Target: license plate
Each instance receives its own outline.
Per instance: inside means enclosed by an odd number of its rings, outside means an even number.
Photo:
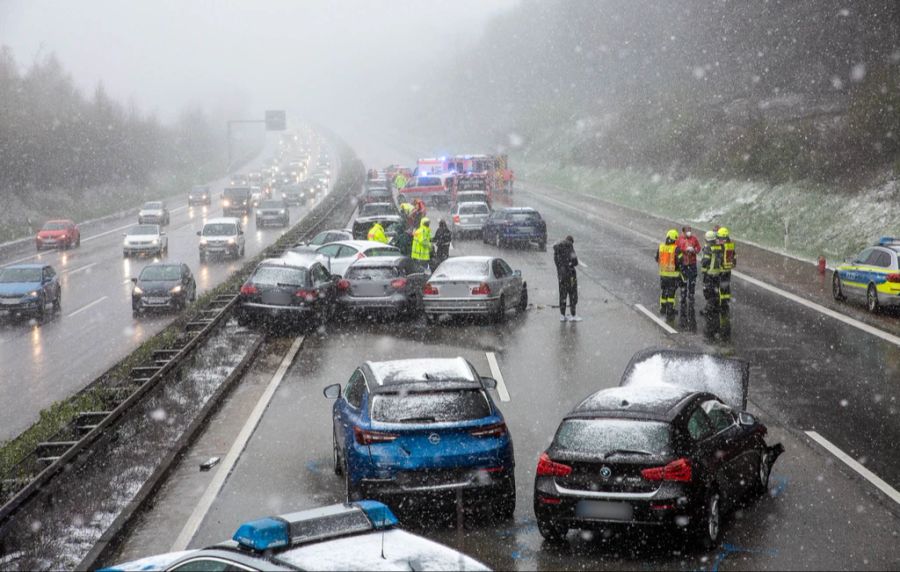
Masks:
[[[144,302],[148,304],[165,304],[169,302],[168,298],[162,297],[145,297]]]
[[[582,518],[600,519],[605,520],[630,521],[633,519],[633,506],[628,503],[600,501],[586,501],[582,500],[577,503],[576,508],[576,516]]]
[[[517,231],[521,233],[532,233],[534,229],[532,228],[534,227],[519,227],[518,226]]]

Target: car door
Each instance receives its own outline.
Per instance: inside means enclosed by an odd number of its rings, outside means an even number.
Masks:
[[[698,400],[688,407],[685,417],[685,428],[687,436],[691,443],[691,462],[700,469],[697,476],[709,484],[713,483],[725,489],[719,491],[724,495],[728,494],[727,490],[729,486],[728,476],[718,454],[720,447],[718,446],[719,440],[716,435],[711,421]]]
[[[49,266],[45,266],[42,271],[42,279],[43,301],[45,305],[55,300],[59,286],[56,277],[55,271]]]
[[[321,264],[314,264],[311,269],[311,274],[313,286],[317,294],[316,297],[317,310],[323,316],[328,316],[334,303],[335,293],[335,284],[327,270]]]
[[[845,293],[857,297],[863,297],[865,294],[865,284],[864,286],[866,272],[864,267],[867,261],[874,251],[874,248],[867,248],[862,251],[851,263],[848,268],[841,277],[845,287],[843,289]]]
[[[751,446],[752,434],[739,425],[732,409],[716,399],[711,399],[703,402],[701,406],[713,426],[714,435],[710,438],[716,440],[717,454],[722,462],[722,471],[728,484],[729,492],[732,498],[737,498],[747,492],[754,482],[754,474],[758,456]]]
[[[355,261],[359,253],[357,248],[347,245],[341,245],[336,257],[332,261],[332,273],[343,276],[350,264]]]
[[[512,270],[500,259],[493,259],[491,264],[492,268],[492,272],[495,284],[503,297],[507,309],[516,299],[514,289],[514,285],[511,280],[512,276]]]
[[[357,368],[351,376],[346,385],[340,399],[336,402],[334,410],[334,424],[336,434],[341,436],[339,444],[343,458],[346,459],[346,452],[351,442],[355,439],[354,428],[359,426],[362,420],[363,398],[365,391],[365,379],[361,370]]]

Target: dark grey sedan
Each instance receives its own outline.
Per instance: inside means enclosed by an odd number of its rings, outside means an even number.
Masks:
[[[342,310],[349,312],[371,314],[378,312],[397,313],[409,316],[418,314],[422,307],[422,289],[427,280],[427,276],[410,257],[403,256],[363,258],[353,263],[347,270],[344,278],[338,283],[339,301]]]
[[[154,309],[183,309],[188,302],[196,300],[197,288],[195,280],[190,270],[185,263],[154,263],[144,267],[137,278],[133,278],[132,303],[133,314],[137,316],[144,311]]]

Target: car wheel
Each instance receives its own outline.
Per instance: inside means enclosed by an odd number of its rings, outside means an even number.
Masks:
[[[712,488],[709,493],[706,499],[702,517],[698,523],[696,532],[698,540],[702,548],[707,549],[715,548],[719,543],[721,539],[722,525],[721,503],[722,499],[720,494],[716,488]]]
[[[344,470],[343,461],[340,456],[339,449],[337,443],[337,437],[333,429],[333,470],[335,475],[339,476],[343,475]]]
[[[836,270],[833,274],[832,288],[832,292],[834,300],[839,301],[843,301],[845,298],[842,291],[842,286],[839,274]]]
[[[538,517],[537,522],[538,529],[542,537],[547,541],[551,543],[558,544],[564,542],[568,533],[568,528],[562,525],[552,521],[539,518]]]
[[[191,294],[190,301],[192,302],[196,302],[197,298],[197,289],[195,284],[192,289]]]
[[[123,251],[123,258],[129,258],[129,253],[127,251]]]
[[[503,322],[506,316],[506,300],[505,295],[501,295],[498,306],[494,313],[493,317],[493,321],[497,323]]]
[[[79,234],[76,240],[75,246],[78,247],[80,247],[80,242],[81,242],[80,238],[80,234]]]
[[[240,246],[239,257],[244,257],[245,253],[245,246],[243,245]]]
[[[201,252],[199,254],[199,261],[202,263],[206,262],[207,257],[206,257],[205,253]]]
[[[499,230],[494,238],[494,245],[497,249],[502,247],[502,242]]]
[[[481,234],[482,241],[484,244],[488,244],[489,242],[488,233],[483,230]]]
[[[874,284],[870,284],[867,290],[867,309],[870,313],[874,313],[878,312],[880,308],[880,304],[878,300],[877,290]]]
[[[514,516],[516,501],[516,489],[514,475],[508,479],[506,484],[494,503],[494,513],[499,520],[504,521],[511,520]]]
[[[43,321],[46,316],[46,305],[45,300],[42,295],[39,301],[37,313],[37,321]]]
[[[54,299],[53,306],[53,311],[58,314],[61,310],[61,292],[62,291],[58,292],[56,298]]]
[[[543,252],[546,252],[547,249],[546,240],[543,240],[539,242],[539,250]]]
[[[353,485],[350,476],[349,466],[346,460],[344,461],[343,472],[345,484],[346,497],[348,502],[356,501],[361,499],[361,495],[357,486]]]
[[[756,495],[761,496],[767,493],[769,488],[769,482],[771,470],[771,466],[767,461],[766,449],[764,449],[759,452],[759,458],[756,475],[754,482],[753,491]]]
[[[517,306],[517,312],[520,314],[526,312],[528,304],[528,296],[527,283],[523,283],[521,292],[519,302]]]

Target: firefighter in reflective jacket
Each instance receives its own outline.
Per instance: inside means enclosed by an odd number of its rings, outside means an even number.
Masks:
[[[676,292],[681,284],[681,272],[682,254],[677,244],[679,236],[677,230],[671,229],[667,233],[665,242],[659,245],[656,255],[656,260],[658,264],[661,284],[660,312],[668,317],[675,316]]]
[[[718,242],[722,248],[722,259],[721,272],[719,278],[719,303],[724,306],[727,306],[731,300],[731,270],[736,266],[735,245],[729,234],[729,230],[725,227],[720,227],[717,232]]]
[[[389,242],[383,227],[379,222],[375,222],[370,229],[367,236],[368,240],[380,242],[386,244]]]
[[[430,225],[430,221],[427,217],[423,217],[420,222],[419,226],[414,233],[412,247],[411,258],[415,260],[424,273],[428,267],[432,252],[432,247]]]
[[[705,245],[702,250],[700,265],[702,274],[703,294],[707,304],[707,310],[710,304],[718,305],[719,287],[719,278],[721,273],[722,263],[722,246],[718,241],[716,232],[712,231],[708,231],[705,235]]]

